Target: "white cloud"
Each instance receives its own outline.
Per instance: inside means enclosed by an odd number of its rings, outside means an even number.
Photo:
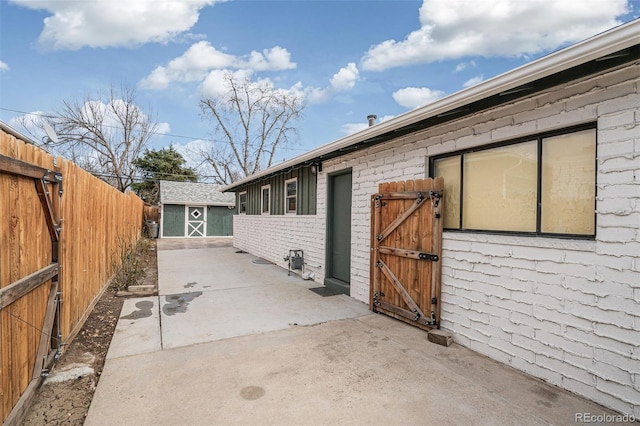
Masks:
[[[33,112],[18,116],[12,117],[8,122],[9,126],[33,138],[38,142],[41,142],[46,135],[43,129],[43,120],[50,115],[48,113],[41,111],[33,111]]]
[[[141,87],[147,89],[165,89],[170,83],[175,81],[182,82],[189,82],[200,81],[205,78],[209,71],[215,69],[224,69],[233,65],[236,60],[234,56],[221,52],[216,49],[207,41],[201,41],[194,44],[182,55],[172,60],[165,66],[159,66],[148,76],[143,79],[140,83]]]
[[[363,122],[361,123],[347,123],[341,126],[341,130],[344,135],[350,135],[358,132],[364,130],[369,127],[367,122]]]
[[[140,82],[140,86],[144,89],[152,89],[159,90],[167,88],[171,82],[198,82],[204,80],[212,71],[234,69],[249,71],[283,70],[295,68],[296,64],[290,61],[290,53],[284,48],[277,46],[270,49],[265,49],[261,52],[253,51],[245,57],[239,57],[222,52],[213,47],[208,41],[201,41],[194,44],[182,55],[172,60],[165,66],[159,66]]]
[[[400,105],[404,107],[413,109],[435,101],[445,96],[445,92],[426,88],[409,87],[398,90],[392,94],[394,100]]]
[[[464,84],[463,82],[463,87],[467,88],[478,84],[485,80],[483,75],[479,75],[467,80]]]
[[[330,96],[330,92],[325,88],[311,87],[307,87],[302,90],[308,102],[312,104],[317,104],[322,103],[328,100]]]
[[[460,63],[456,65],[454,72],[457,73],[462,71],[470,67],[472,68],[476,68],[477,66],[476,62],[472,60],[471,61],[465,62]]]
[[[254,73],[250,70],[238,70],[234,72],[227,70],[214,70],[208,75],[200,86],[200,95],[207,97],[214,98],[222,96],[229,92],[228,77],[230,73],[236,81],[241,81],[248,80],[251,87],[260,87],[259,93],[263,94],[278,93],[291,97],[297,97],[300,102],[304,100],[309,91],[303,87],[302,83],[298,82],[289,88],[278,88],[272,80],[268,78],[254,78]]]
[[[82,108],[83,112],[83,116],[88,117],[97,116],[96,121],[101,123],[106,137],[109,138],[122,132],[122,125],[121,121],[113,110],[121,111],[128,110],[136,110],[138,116],[138,120],[142,121],[147,120],[147,116],[143,110],[137,105],[133,104],[127,104],[127,102],[121,99],[115,99],[106,104],[100,100],[92,100],[85,102]],[[155,132],[161,134],[165,134],[171,132],[169,123],[163,122],[155,123],[156,127]]]
[[[41,111],[36,111],[22,115],[14,117],[9,120],[8,124],[12,127],[32,136],[37,139],[41,139],[45,137],[43,126],[44,119],[56,120],[55,115]],[[86,101],[82,108],[84,115],[88,117],[92,115],[95,110],[99,115],[104,117],[102,121],[106,132],[118,132],[122,125],[120,121],[115,115],[109,105],[98,100]],[[171,132],[170,124],[166,122],[160,122],[156,124],[155,133],[159,135],[167,134]],[[134,108],[138,110],[141,120],[146,119],[146,114],[136,105],[131,104],[128,108]],[[115,108],[123,108],[127,104],[122,100],[114,100]]]
[[[616,18],[628,12],[627,0],[593,0],[578,2],[551,0],[424,0],[419,12],[421,28],[408,34],[403,41],[387,40],[370,48],[362,59],[362,69],[379,71],[399,66],[472,56],[494,57],[499,56],[520,56],[538,53],[587,38],[619,24]]]
[[[0,72],[2,72],[10,70],[10,67],[4,62],[0,60]]]
[[[157,126],[155,132],[160,135],[162,135],[167,134],[171,132],[171,129],[169,123],[165,122],[160,122],[162,123],[157,123]]]
[[[352,89],[356,83],[359,77],[359,72],[357,68],[355,63],[350,63],[345,67],[341,68],[330,80],[330,84],[331,88],[338,92]]]
[[[214,70],[209,73],[200,85],[200,90],[201,94],[211,97],[215,97],[223,95],[227,93],[229,89],[226,79],[227,74],[232,74],[234,78],[239,81],[243,81],[246,79],[251,80],[252,78],[253,72],[249,70],[238,70],[234,72],[227,70]]]
[[[253,51],[249,54],[248,58],[239,58],[234,65],[238,68],[246,68],[258,71],[275,70],[283,70],[296,68],[296,64],[290,61],[290,54],[286,49],[279,46],[276,46],[270,49],[265,49],[261,52]]]
[[[206,168],[202,163],[202,159],[201,152],[206,152],[211,150],[215,145],[214,141],[197,139],[186,143],[175,143],[171,144],[178,153],[180,153],[185,160],[186,166],[197,170],[201,173],[206,173]],[[213,174],[212,172],[207,174]]]
[[[353,134],[366,129],[369,127],[368,121],[362,121],[364,122],[352,123],[346,123],[341,126],[341,132],[346,136]],[[385,115],[377,120],[376,124],[382,123],[395,117],[394,115]]]
[[[359,71],[355,63],[348,63],[345,67],[341,68],[338,72],[333,75],[329,81],[328,86],[322,87],[308,87],[304,89],[305,96],[309,103],[315,104],[325,102],[333,95],[351,90],[355,85],[359,77]]]
[[[165,89],[172,83],[200,82],[200,93],[205,96],[214,97],[222,95],[228,92],[228,87],[224,77],[230,73],[238,80],[253,80],[257,84],[267,85],[270,90],[278,90],[287,92],[310,103],[319,103],[324,102],[332,96],[352,89],[359,78],[359,71],[355,63],[350,63],[343,67],[330,78],[327,86],[323,87],[304,86],[301,81],[288,88],[276,88],[274,81],[269,78],[261,78],[257,76],[257,72],[264,71],[277,71],[295,68],[296,64],[291,61],[290,53],[284,48],[277,46],[270,49],[265,49],[261,52],[253,51],[248,55],[242,56],[236,56],[221,52],[214,48],[208,41],[201,41],[191,46],[184,54],[172,60],[165,66],[159,66],[138,83],[142,89],[159,90]]]
[[[44,19],[44,27],[39,39],[39,43],[54,49],[79,49],[85,46],[94,47],[134,46],[150,42],[165,43],[170,41],[190,30],[199,19],[200,10],[220,0],[162,0],[94,1],[26,0],[9,0],[14,3],[32,9],[49,11],[51,15]]]

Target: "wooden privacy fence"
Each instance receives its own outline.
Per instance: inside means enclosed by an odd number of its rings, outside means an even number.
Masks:
[[[159,210],[157,206],[154,206],[146,204],[145,203],[143,213],[145,221],[153,221],[157,223],[159,222]]]
[[[20,139],[21,135],[2,125],[0,130],[0,417],[4,424],[17,424],[28,409],[32,396],[64,344],[68,343],[79,330],[102,293],[119,264],[116,254],[122,246],[134,244],[140,236],[143,222],[143,201],[131,193],[122,193],[67,160],[57,159]]]

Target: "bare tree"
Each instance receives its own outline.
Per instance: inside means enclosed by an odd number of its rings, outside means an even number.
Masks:
[[[219,183],[228,184],[257,172],[272,165],[277,149],[288,145],[290,136],[297,133],[294,123],[302,116],[303,105],[301,97],[289,92],[274,89],[271,85],[265,82],[252,82],[247,79],[241,80],[229,73],[223,78],[228,90],[224,95],[217,97],[209,97],[199,100],[203,116],[215,124],[215,144],[211,149],[199,152],[204,161],[210,164]]]
[[[117,90],[112,86],[107,96],[98,93],[97,99],[88,96],[82,101],[63,101],[63,107],[51,121],[58,136],[58,141],[46,140],[44,147],[55,147],[57,152],[66,156],[90,172],[124,192],[133,183],[135,168],[131,162],[140,156],[158,127],[150,114],[142,111],[135,103],[135,90],[125,86]]]

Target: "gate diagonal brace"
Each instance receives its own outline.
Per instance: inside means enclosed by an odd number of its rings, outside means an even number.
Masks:
[[[424,198],[422,194],[418,193],[418,197],[415,201],[403,214],[398,217],[381,232],[383,233],[376,235],[376,239],[380,242],[390,235],[395,229],[399,226],[420,207],[421,203]]]
[[[54,243],[59,241],[59,235],[61,228],[54,217],[53,206],[45,178],[40,179],[34,179],[36,190],[44,212],[45,219],[51,238]]]
[[[380,260],[376,264],[381,270],[386,277],[391,282],[393,286],[400,295],[404,301],[411,309],[411,310],[416,316],[415,321],[421,317],[426,317],[424,314],[403,286],[402,284],[385,263]]]

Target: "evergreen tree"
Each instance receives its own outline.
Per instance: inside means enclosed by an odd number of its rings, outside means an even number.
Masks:
[[[130,186],[147,204],[157,205],[159,201],[159,180],[187,182],[185,181],[198,182],[198,177],[194,169],[185,166],[186,162],[182,156],[173,146],[158,150],[146,150],[143,156],[134,160],[133,164],[144,180],[138,183],[134,183]]]

